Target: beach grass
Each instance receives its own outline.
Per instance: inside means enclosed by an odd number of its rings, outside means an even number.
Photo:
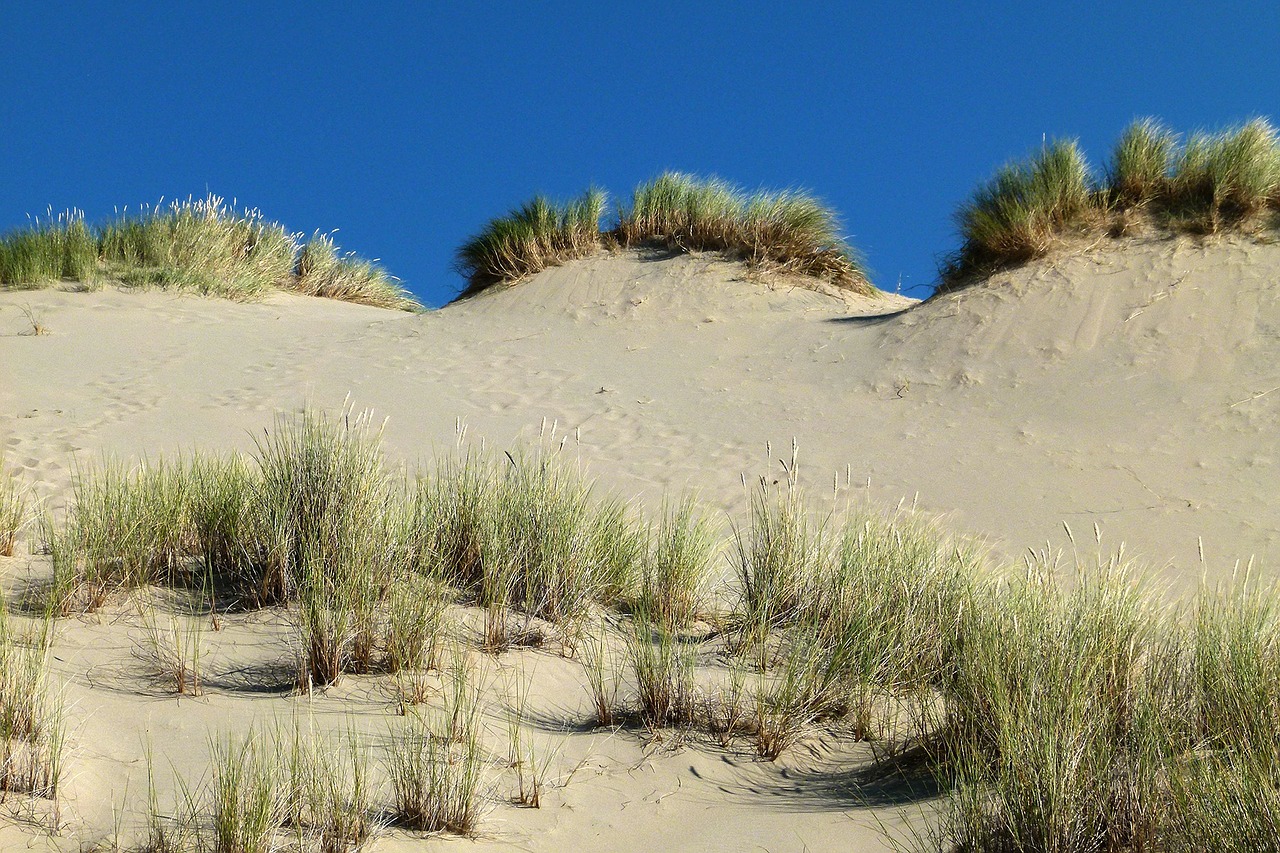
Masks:
[[[760,482],[728,542],[720,542],[694,498],[665,503],[657,520],[646,524],[634,508],[600,495],[561,445],[500,454],[460,450],[408,485],[386,466],[377,427],[367,415],[303,413],[278,419],[246,459],[196,455],[131,467],[117,461],[77,473],[72,507],[49,539],[58,581],[57,613],[107,599],[115,590],[232,576],[251,602],[280,604],[296,620],[300,687],[322,689],[349,673],[389,674],[443,668],[440,686],[401,697],[382,766],[389,785],[389,818],[408,829],[473,833],[485,800],[484,693],[473,649],[511,640],[536,620],[573,637],[560,651],[579,660],[595,724],[643,726],[653,738],[704,730],[727,746],[744,734],[764,760],[782,759],[813,736],[869,743],[873,761],[889,767],[910,750],[940,796],[920,849],[1023,851],[1254,849],[1273,840],[1280,813],[1280,590],[1246,566],[1234,587],[1203,591],[1192,604],[1172,602],[1124,552],[1036,551],[1020,567],[995,564],[977,548],[904,510],[886,513],[864,505],[816,515],[800,485],[794,452],[783,483]],[[214,750],[212,826],[251,850],[263,815],[352,848],[366,837],[376,808],[366,772],[336,746],[327,758],[272,758],[259,774],[268,746],[230,739]],[[0,701],[11,744],[40,744],[15,787],[45,792],[56,788],[63,736],[47,690],[47,640],[24,647],[5,628]],[[155,624],[155,645],[176,690],[195,689],[200,637]],[[521,731],[525,699],[508,722],[521,801],[541,803],[547,759]],[[497,614],[495,627],[469,649],[446,612],[455,601]],[[731,612],[716,612],[706,587],[717,552],[727,554],[735,593]],[[729,683],[716,692],[705,679],[710,661],[727,666]]]
[[[833,286],[866,295],[874,293],[860,260],[840,235],[841,227],[835,212],[812,194],[797,190],[747,192],[717,178],[704,178],[679,172],[666,172],[634,189],[630,204],[620,211],[615,236],[624,245],[658,244],[681,251],[719,251],[735,256],[754,267],[784,271],[821,280]]]
[[[10,557],[14,555],[16,545],[19,534],[24,530],[31,520],[29,511],[27,490],[21,486],[7,469],[0,468],[0,556]]]
[[[468,283],[459,298],[470,296],[496,284],[516,282],[551,266],[592,254],[606,246],[660,246],[671,251],[719,251],[761,271],[788,273],[819,280],[833,287],[865,295],[876,293],[856,252],[842,239],[840,221],[832,209],[810,193],[798,190],[748,192],[721,180],[668,171],[636,187],[629,202],[618,211],[616,223],[602,231],[600,221],[604,213],[605,193],[593,188],[568,203],[558,204],[539,196],[502,217],[490,221],[457,251],[457,267]]]
[[[1101,177],[1095,174],[1074,140],[1048,142],[1027,158],[1003,166],[993,178],[981,184],[955,214],[962,247],[942,264],[938,290],[943,293],[986,278],[997,272],[1044,256],[1080,237],[1096,240],[1142,233],[1208,235],[1232,231],[1254,234],[1274,229],[1274,212],[1280,208],[1280,142],[1272,125],[1260,117],[1222,131],[1193,133],[1184,140],[1153,118],[1136,120],[1123,132]]]
[[[253,209],[238,210],[215,194],[123,212],[99,226],[88,226],[81,211],[69,211],[0,236],[0,290],[40,288],[70,282],[92,289],[110,281],[131,288],[175,290],[250,302],[283,290],[409,311],[422,309],[378,264],[340,253],[329,237],[318,234],[304,245],[297,235]]]
[[[342,254],[330,235],[317,233],[300,247],[292,276],[285,283],[286,288],[305,295],[334,299],[396,310],[414,311],[422,308],[392,275],[375,262],[357,257],[350,253]]]
[[[41,287],[49,283],[69,279],[92,284],[98,272],[98,244],[79,211],[68,211],[33,223],[30,227],[13,231],[0,239],[0,289],[25,289]]]
[[[67,732],[64,702],[51,677],[50,662],[53,627],[49,613],[32,631],[19,631],[4,602],[0,600],[0,792],[56,800],[65,771]]]
[[[457,251],[456,267],[468,283],[461,296],[467,296],[499,283],[516,281],[552,266],[592,254],[601,246],[600,220],[605,211],[606,195],[602,190],[591,188],[578,197],[564,203],[555,202],[543,196],[537,196],[504,216],[489,221],[476,236],[464,243]]]

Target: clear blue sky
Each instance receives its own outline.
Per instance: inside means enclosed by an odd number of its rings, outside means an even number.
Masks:
[[[320,4],[6,3],[0,14],[0,230],[22,225],[27,215],[76,206],[98,221],[118,207],[212,191],[252,206],[296,231],[335,230],[342,247],[377,259],[431,305],[446,302],[463,284],[451,268],[454,248],[486,221],[539,192],[565,198],[594,183],[624,197],[636,183],[669,168],[723,177],[750,188],[799,186],[812,190],[840,211],[850,240],[863,251],[879,286],[926,295],[940,255],[956,247],[952,212],[974,186],[1004,161],[1028,152],[1045,136],[1077,136],[1098,165],[1123,127],[1135,116],[1158,115],[1176,129],[1215,128],[1256,115],[1280,118],[1280,5],[1169,2],[1127,3],[429,3]]]

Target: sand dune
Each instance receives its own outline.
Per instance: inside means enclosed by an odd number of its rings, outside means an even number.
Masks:
[[[1280,514],[1275,435],[1280,413],[1279,247],[1228,238],[1204,247],[1185,240],[1135,242],[1044,261],[919,305],[895,296],[867,299],[751,279],[740,266],[709,255],[600,254],[418,317],[285,294],[253,305],[152,293],[0,292],[0,442],[6,466],[56,508],[67,498],[74,469],[108,454],[133,457],[198,449],[248,449],[275,412],[352,404],[385,415],[387,450],[404,463],[430,459],[455,444],[460,422],[469,440],[502,447],[553,429],[572,444],[602,488],[655,507],[664,495],[692,488],[727,514],[743,510],[742,477],[777,476],[794,438],[816,507],[866,498],[879,503],[912,502],[1008,555],[1064,539],[1063,522],[1080,531],[1099,524],[1109,544],[1123,540],[1179,590],[1229,574],[1235,559],[1280,557]],[[876,849],[878,821],[898,821],[895,807],[857,807],[837,745],[769,764],[698,748],[646,743],[640,735],[539,733],[562,744],[562,765],[581,769],[538,811],[499,807],[480,842],[500,849],[743,849],[746,838],[766,849]],[[148,695],[130,674],[129,649],[137,619],[125,605],[96,619],[69,622],[58,644],[57,671],[68,681],[73,741],[65,837],[39,841],[68,850],[107,831],[127,777],[133,803],[145,790],[144,737],[176,748],[186,770],[200,768],[211,729],[296,709],[315,715],[366,709],[374,733],[388,712],[385,697],[363,693],[361,682],[313,701],[273,692],[217,691],[195,701]],[[577,713],[576,663],[531,652],[524,666],[537,669],[534,702],[552,719]],[[246,616],[218,635],[219,654],[248,663],[270,661],[288,651],[281,627]],[[11,582],[47,570],[47,558],[22,551],[0,563]],[[30,841],[22,828],[9,826],[0,842]],[[48,332],[31,336],[27,307]],[[393,833],[377,849],[410,845]]]

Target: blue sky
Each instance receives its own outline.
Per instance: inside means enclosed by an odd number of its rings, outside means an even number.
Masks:
[[[120,206],[214,192],[253,206],[295,231],[332,230],[343,248],[377,259],[431,305],[446,302],[463,284],[451,268],[453,249],[486,222],[538,192],[566,198],[594,183],[624,198],[635,184],[669,168],[719,176],[750,188],[804,186],[834,205],[881,287],[926,295],[940,256],[957,246],[951,214],[977,183],[1048,136],[1077,136],[1098,166],[1123,127],[1136,116],[1157,115],[1177,130],[1213,129],[1256,115],[1280,118],[1280,5],[1191,2],[1147,3],[418,3],[336,4],[10,3],[0,13],[0,230],[22,225],[29,215],[76,206],[98,221]]]

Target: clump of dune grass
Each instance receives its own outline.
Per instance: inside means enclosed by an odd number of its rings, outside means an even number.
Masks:
[[[68,281],[94,287],[111,280],[128,287],[170,289],[245,301],[259,299],[279,289],[411,312],[422,308],[381,266],[348,254],[340,256],[330,237],[318,234],[305,244],[280,224],[268,221],[255,209],[236,210],[221,197],[211,194],[120,214],[101,226],[87,226],[82,212],[73,210],[0,236],[0,289],[38,288]]]
[[[1150,229],[1158,233],[1206,235],[1231,230],[1252,234],[1275,226],[1266,216],[1280,208],[1280,146],[1275,129],[1261,118],[1221,132],[1198,132],[1181,144],[1177,135],[1152,118],[1135,121],[1120,137],[1102,180],[1096,178],[1075,141],[1051,141],[1029,158],[1006,165],[967,200],[956,215],[963,245],[942,267],[939,292],[952,290],[999,271],[1046,255],[1077,237],[1118,237]]]
[[[412,311],[421,310],[420,304],[409,295],[393,276],[375,262],[362,259],[350,254],[340,255],[331,235],[317,233],[300,248],[292,278],[288,279],[287,287],[305,295],[329,298],[390,309]]]
[[[284,736],[277,739],[277,752],[284,769],[282,784],[283,820],[293,828],[300,847],[334,853],[358,850],[367,842],[375,829],[373,801],[375,790],[370,776],[371,758],[369,746],[351,726],[333,735],[305,730],[296,722],[286,747],[281,746]]]
[[[506,617],[510,610],[548,621],[569,632],[588,615],[592,604],[613,604],[633,592],[643,548],[643,535],[625,506],[615,500],[593,500],[591,482],[558,450],[544,449],[534,452],[507,453],[497,459],[473,452],[441,464],[434,475],[420,481],[414,501],[418,543],[411,549],[426,559],[426,570],[461,588],[490,613],[490,646],[501,650],[507,643]]]
[[[265,541],[260,571],[250,581],[259,585],[256,594],[262,602],[288,601],[308,570],[323,574],[341,573],[356,550],[377,551],[371,539],[392,498],[391,485],[382,457],[380,428],[371,423],[369,413],[353,415],[347,411],[335,419],[309,409],[294,417],[277,417],[274,427],[258,439],[254,457],[258,470],[258,489],[253,510]]]
[[[705,611],[711,570],[718,545],[707,517],[701,514],[693,498],[687,497],[678,503],[664,507],[661,518],[652,536],[642,566],[638,607],[669,632],[686,626]]]
[[[692,725],[698,706],[695,675],[697,644],[686,641],[667,628],[643,609],[639,609],[634,615],[630,631],[626,635],[628,655],[636,685],[636,699],[641,719],[651,729]]]
[[[267,853],[276,847],[276,835],[284,820],[281,791],[283,776],[276,749],[259,732],[251,731],[241,739],[228,734],[211,742],[211,775],[209,797],[212,849],[228,853]]]
[[[463,652],[456,650],[449,668],[443,706],[430,720],[410,713],[403,727],[390,733],[385,761],[392,791],[391,817],[406,828],[429,832],[445,831],[465,835],[473,834],[479,822],[482,804],[482,769],[484,754],[481,742],[481,700],[472,669]]]
[[[1090,169],[1075,140],[1057,140],[1047,144],[1028,160],[1006,165],[988,182],[980,187],[956,215],[964,241],[962,252],[963,264],[979,268],[990,268],[1027,261],[1045,255],[1064,231],[1083,228],[1093,210]]]
[[[36,222],[29,228],[12,230],[0,238],[0,288],[9,289],[33,288],[64,280],[92,282],[96,274],[98,253],[97,241],[86,225],[82,213],[73,210]]]
[[[1168,194],[1178,143],[1177,135],[1151,117],[1133,122],[1123,133],[1114,150],[1106,178],[1113,204],[1122,208],[1141,208]]]
[[[95,472],[80,468],[73,473],[72,502],[61,530],[47,527],[44,539],[53,560],[52,600],[58,612],[98,609],[114,592],[174,580],[182,569],[191,550],[185,508],[188,481],[182,462],[168,463],[162,460],[130,467],[119,460],[107,458]]]
[[[819,579],[828,571],[831,554],[825,527],[811,517],[794,474],[779,488],[762,481],[751,497],[749,522],[736,530],[735,539],[735,561],[740,599],[737,610],[742,626],[746,645],[763,644],[774,627],[793,622],[816,591]]]
[[[34,631],[21,636],[12,623],[6,607],[0,600],[0,792],[27,794],[52,800],[57,797],[64,767],[66,732],[62,699],[50,682],[49,665],[52,626],[47,619]]]
[[[617,655],[611,647],[607,624],[602,624],[597,632],[584,638],[580,646],[580,660],[591,699],[595,725],[603,726],[613,726],[617,720],[619,684]]]
[[[749,265],[814,277],[837,287],[866,295],[874,293],[860,261],[840,236],[840,224],[834,212],[814,196],[798,190],[748,192],[716,178],[702,178],[684,173],[668,172],[635,188],[630,205],[621,211],[615,235],[623,245],[660,244],[683,251],[719,251],[738,256]]]
[[[1280,593],[1275,584],[1258,580],[1250,567],[1232,586],[1221,590],[1203,590],[1196,605],[1189,640],[1189,679],[1174,722],[1183,724],[1191,737],[1170,763],[1169,782],[1168,849],[1177,851],[1267,849],[1280,843],[1280,737],[1274,724],[1280,711]]]
[[[1277,190],[1280,186],[1280,146],[1275,129],[1265,120],[1255,119],[1239,127],[1216,134],[1201,133],[1192,135],[1178,155],[1165,206],[1171,224],[1180,230],[1213,233],[1246,221],[1278,201]]]
[[[600,219],[604,211],[606,196],[602,190],[591,188],[577,198],[562,204],[537,196],[504,216],[492,220],[476,235],[458,248],[456,266],[468,283],[461,296],[467,296],[499,283],[516,281],[547,268],[594,253],[601,245]]]
[[[18,536],[30,520],[26,492],[6,469],[0,468],[0,556],[13,556]]]
[[[811,194],[797,190],[748,192],[718,179],[668,172],[636,188],[629,204],[620,209],[616,226],[602,233],[599,225],[605,202],[604,192],[592,189],[564,206],[539,197],[491,223],[458,250],[457,268],[469,283],[459,298],[471,295],[499,283],[510,283],[571,259],[587,256],[606,245],[639,246],[657,245],[677,251],[716,251],[730,255],[757,269],[812,277],[835,287],[865,295],[875,294],[859,257],[840,236],[840,224],[834,211]]]
[[[128,285],[192,291],[238,299],[255,299],[286,283],[292,272],[297,245],[295,236],[276,223],[267,222],[258,210],[235,211],[221,197],[211,194],[202,199],[190,198],[143,211],[137,216],[122,215],[102,227],[99,240],[101,258],[108,273]]]
[[[147,600],[139,602],[139,612],[143,627],[143,638],[135,644],[135,657],[142,663],[146,675],[179,696],[199,696],[203,694],[203,669],[205,618],[203,614],[192,612],[168,612],[162,620],[154,601]]]
[[[1150,849],[1158,837],[1157,806],[1162,763],[1160,715],[1149,712],[1160,705],[1159,626],[1149,600],[1136,583],[1133,566],[1120,555],[1093,565],[1076,563],[1069,588],[1062,584],[1054,559],[1043,554],[1028,563],[1026,574],[977,597],[967,611],[952,682],[945,691],[949,717],[947,745],[952,783],[941,823],[945,836],[960,849],[1068,851]]]

